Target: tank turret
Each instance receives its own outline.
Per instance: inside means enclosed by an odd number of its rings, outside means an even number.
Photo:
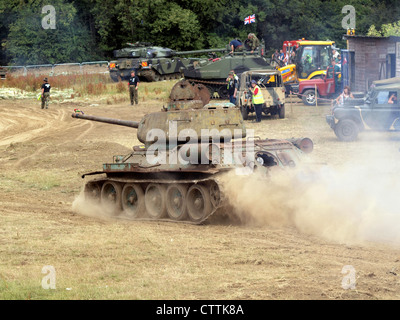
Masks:
[[[180,221],[199,224],[218,214],[227,204],[228,195],[224,195],[219,180],[220,174],[239,169],[247,173],[255,170],[267,173],[274,167],[294,167],[299,162],[301,154],[312,150],[312,143],[311,139],[277,140],[260,140],[251,136],[246,139],[247,133],[240,110],[230,103],[210,103],[207,89],[201,84],[193,86],[186,81],[180,81],[173,87],[168,104],[162,107],[161,111],[145,115],[139,122],[92,116],[78,113],[71,114],[75,118],[102,122],[129,127],[137,130],[137,138],[143,145],[133,147],[133,151],[126,155],[113,156],[113,162],[103,164],[103,170],[84,174],[83,177],[94,175],[103,175],[90,181],[85,184],[85,197],[98,201],[101,205],[110,209],[110,213],[129,219],[142,219]]]
[[[185,79],[193,83],[202,83],[209,89],[211,98],[228,99],[228,92],[226,80],[230,71],[234,70],[235,74],[239,76],[243,72],[251,70],[265,70],[267,69],[274,70],[270,63],[270,59],[265,58],[265,51],[264,42],[261,42],[260,46],[253,52],[245,46],[244,50],[239,52],[229,53],[229,50],[224,56],[211,59],[200,59],[182,70]]]

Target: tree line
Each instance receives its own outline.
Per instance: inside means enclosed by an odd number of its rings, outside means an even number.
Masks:
[[[346,5],[352,5],[356,12],[356,34],[367,34],[373,25],[372,34],[384,34],[385,26],[397,21],[400,16],[400,7],[397,0],[204,0],[54,0],[50,1],[34,0],[1,0],[0,5],[0,65],[17,65],[77,62],[111,59],[113,50],[125,47],[127,42],[143,41],[181,51],[214,48],[224,48],[232,38],[246,39],[248,33],[254,33],[265,42],[267,51],[271,52],[282,47],[283,41],[302,38],[314,40],[334,40],[339,48],[345,48],[345,43],[342,37],[345,31],[342,27],[343,14],[341,9]],[[42,13],[43,6],[50,4],[54,9],[55,28],[43,28],[49,18],[49,12]],[[256,22],[245,25],[244,18],[252,14],[256,15]]]

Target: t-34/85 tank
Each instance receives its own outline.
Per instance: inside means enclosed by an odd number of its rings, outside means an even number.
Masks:
[[[178,221],[199,224],[205,221],[211,216],[217,216],[229,201],[229,195],[223,195],[223,189],[219,182],[220,176],[229,171],[236,170],[241,174],[253,170],[270,172],[272,167],[293,167],[299,162],[302,152],[311,152],[313,142],[309,139],[274,140],[246,139],[246,129],[239,109],[228,103],[208,103],[209,97],[207,89],[201,85],[193,86],[186,81],[180,81],[172,88],[170,103],[159,112],[148,114],[138,122],[98,117],[77,113],[71,115],[76,118],[104,122],[138,129],[137,137],[144,145],[133,147],[133,151],[125,155],[113,156],[113,162],[103,164],[103,170],[84,174],[83,176],[102,175],[85,183],[85,196],[95,200],[105,207],[112,207],[111,212],[122,218]]]
[[[118,50],[114,50],[114,56],[117,60],[111,61],[109,64],[110,77],[115,81],[124,80],[128,80],[132,70],[136,70],[136,75],[145,80],[150,82],[164,80],[177,79],[182,77],[182,71],[199,59],[178,57],[182,55],[205,53],[217,51],[224,51],[227,49],[213,49],[177,52],[169,48],[153,46],[152,43],[138,42],[134,44],[128,43],[129,47]]]
[[[235,74],[239,75],[247,70],[273,69],[270,64],[270,59],[265,58],[265,54],[264,42],[261,42],[260,46],[252,53],[247,47],[242,51],[226,54],[225,56],[212,59],[200,59],[182,70],[185,79],[193,83],[200,83],[205,85],[209,90],[212,98],[229,99],[226,79],[230,71],[234,70]]]

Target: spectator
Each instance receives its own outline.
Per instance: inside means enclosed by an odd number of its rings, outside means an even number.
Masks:
[[[349,86],[345,86],[343,90],[342,94],[339,95],[336,99],[336,103],[342,105],[343,105],[346,100],[350,98],[354,99],[354,98],[353,94],[352,94]]]
[[[228,82],[227,86],[229,97],[230,104],[231,103],[236,104],[236,99],[238,87],[238,82],[237,77],[232,69],[229,73],[228,78],[225,80]]]
[[[252,80],[251,83],[252,88],[253,88],[252,92],[253,96],[252,98],[252,102],[254,106],[256,115],[256,121],[254,122],[261,122],[262,114],[262,109],[264,102],[264,100],[262,92],[257,83],[255,80]]]

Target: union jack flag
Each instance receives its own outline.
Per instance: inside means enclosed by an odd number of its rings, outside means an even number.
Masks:
[[[247,24],[251,24],[249,23],[255,22],[255,14],[254,14],[252,15],[251,15],[245,18],[244,21],[245,26]]]

